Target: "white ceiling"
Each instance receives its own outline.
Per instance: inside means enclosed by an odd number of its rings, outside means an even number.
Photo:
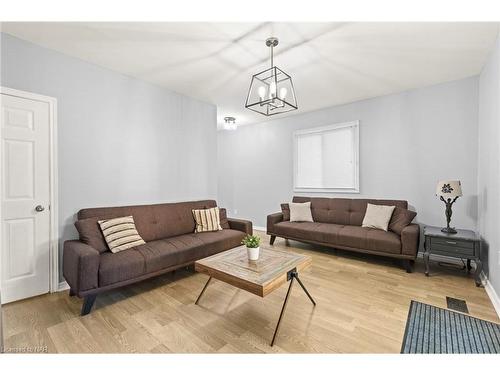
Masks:
[[[2,23],[2,31],[32,42],[99,65],[217,105],[219,125],[223,123],[223,116],[235,116],[239,126],[269,119],[245,109],[244,105],[251,76],[269,66],[269,50],[265,45],[265,39],[270,36],[277,36],[281,42],[275,50],[275,64],[292,76],[300,110],[278,116],[283,117],[330,106],[425,86],[479,74],[497,35],[498,23],[174,23],[51,23]]]

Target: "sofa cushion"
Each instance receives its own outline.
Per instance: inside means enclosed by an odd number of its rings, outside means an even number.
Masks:
[[[414,218],[416,217],[417,213],[403,208],[396,207],[392,215],[391,219],[389,223],[389,230],[390,230],[399,235],[401,235],[402,230],[411,223]]]
[[[390,232],[385,232],[380,230],[374,229],[369,229],[367,236],[367,245],[366,249],[376,251],[397,254],[401,254],[401,238],[397,234]]]
[[[187,234],[156,241],[149,242],[144,245],[136,247],[135,250],[143,256],[145,261],[146,273],[153,272],[180,264],[191,262],[240,245],[245,233],[239,231],[228,229],[224,229],[216,232],[207,232]]]
[[[206,254],[203,257],[207,256],[236,247],[241,245],[241,240],[245,237],[246,233],[238,230],[229,229],[216,232],[209,232],[201,233],[197,234],[203,243],[203,248]]]
[[[90,246],[95,249],[101,253],[104,252],[109,251],[107,244],[101,230],[97,220],[94,218],[89,218],[76,221],[75,226],[79,234],[80,241]]]
[[[223,230],[224,229],[230,229],[230,226],[228,221],[226,209],[224,208],[219,208],[220,224]]]
[[[132,216],[128,216],[117,218],[98,221],[107,244],[111,252],[115,253],[135,247],[145,243],[138,233]]]
[[[142,275],[146,272],[145,261],[144,257],[141,253],[137,251],[137,247],[116,253],[106,252],[100,255],[99,276],[99,285],[100,287],[116,283],[122,281],[129,280]]]
[[[289,203],[290,215],[290,222],[313,222],[311,211],[311,202],[306,202],[302,203]]]
[[[389,223],[391,219],[395,206],[375,205],[368,203],[366,211],[365,216],[362,223],[362,227],[364,227],[376,229],[380,229],[386,231],[388,230]]]
[[[382,231],[378,229],[374,229],[355,226],[345,226],[339,230],[336,244],[335,242],[331,245],[338,245],[352,248],[398,254],[401,253],[401,244],[400,237],[394,233]]]
[[[218,206],[213,208],[205,209],[193,209],[192,212],[195,222],[195,233],[207,232],[214,231],[222,230],[220,223],[220,216]]]
[[[195,223],[191,209],[203,209],[217,207],[216,200],[204,200],[199,201],[174,203],[132,206],[112,207],[81,209],[78,213],[78,220],[91,218],[95,221],[120,217],[125,216],[133,216],[139,235],[147,242],[177,236],[182,234],[193,233],[195,228]]]
[[[328,243],[336,241],[338,232],[343,226],[334,224],[330,224],[311,222],[280,222],[275,225],[274,232],[279,235],[290,238],[302,239],[311,241],[324,242]]]
[[[340,230],[341,231],[345,226],[344,225],[321,223],[320,229],[322,234],[323,241],[321,242],[330,243],[338,243]]]
[[[364,250],[376,251],[397,254],[401,253],[401,244],[400,237],[394,233],[373,229],[356,226],[345,226],[341,225],[324,223],[294,222],[281,222],[274,225],[274,233],[285,238],[294,238],[300,240],[318,242],[324,243],[333,246],[342,246]]]
[[[289,204],[287,203],[283,203],[279,206],[281,206],[281,210],[283,215],[283,221],[289,221],[290,219],[290,211]]]
[[[406,200],[388,200],[366,199],[329,198],[319,197],[308,197],[294,196],[292,201],[298,203],[311,202],[311,209],[314,222],[329,223],[343,225],[354,225],[361,226],[366,210],[368,203],[379,205],[384,205],[400,207],[406,209],[408,205]]]

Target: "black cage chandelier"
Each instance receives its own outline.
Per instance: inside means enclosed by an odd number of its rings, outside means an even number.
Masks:
[[[277,67],[273,65],[273,48],[277,46],[279,41],[274,37],[266,39],[266,45],[270,47],[271,55],[271,67],[257,74],[253,75],[247,97],[245,108],[249,109],[267,116],[278,114],[291,111],[298,109],[293,83],[291,77],[286,73]]]

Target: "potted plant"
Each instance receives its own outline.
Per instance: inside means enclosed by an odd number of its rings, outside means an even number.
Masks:
[[[248,259],[252,261],[257,260],[258,260],[259,256],[260,248],[260,237],[253,235],[247,235],[242,239],[242,244],[246,246],[247,248]]]

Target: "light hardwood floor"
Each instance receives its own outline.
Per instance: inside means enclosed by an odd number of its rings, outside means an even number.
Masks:
[[[198,306],[193,303],[208,277],[191,271],[184,270],[100,295],[91,314],[80,318],[81,299],[69,297],[67,291],[4,305],[4,331],[6,348],[41,347],[46,346],[49,352],[90,352],[107,353],[126,352],[183,353],[187,352],[250,353],[318,352],[325,353],[399,353],[411,299],[446,308],[445,296],[466,299],[471,316],[500,322],[484,289],[475,287],[473,278],[464,271],[449,270],[432,263],[431,277],[424,277],[422,261],[418,259],[414,273],[408,275],[396,261],[328,249],[291,241],[287,248],[283,239],[277,239],[274,247],[311,255],[314,262],[311,268],[301,273],[301,278],[318,303],[314,308],[299,286],[295,285],[274,348],[269,345],[287,288],[283,286],[264,299],[217,281],[212,282]],[[268,248],[268,235],[258,232],[262,237]]]

